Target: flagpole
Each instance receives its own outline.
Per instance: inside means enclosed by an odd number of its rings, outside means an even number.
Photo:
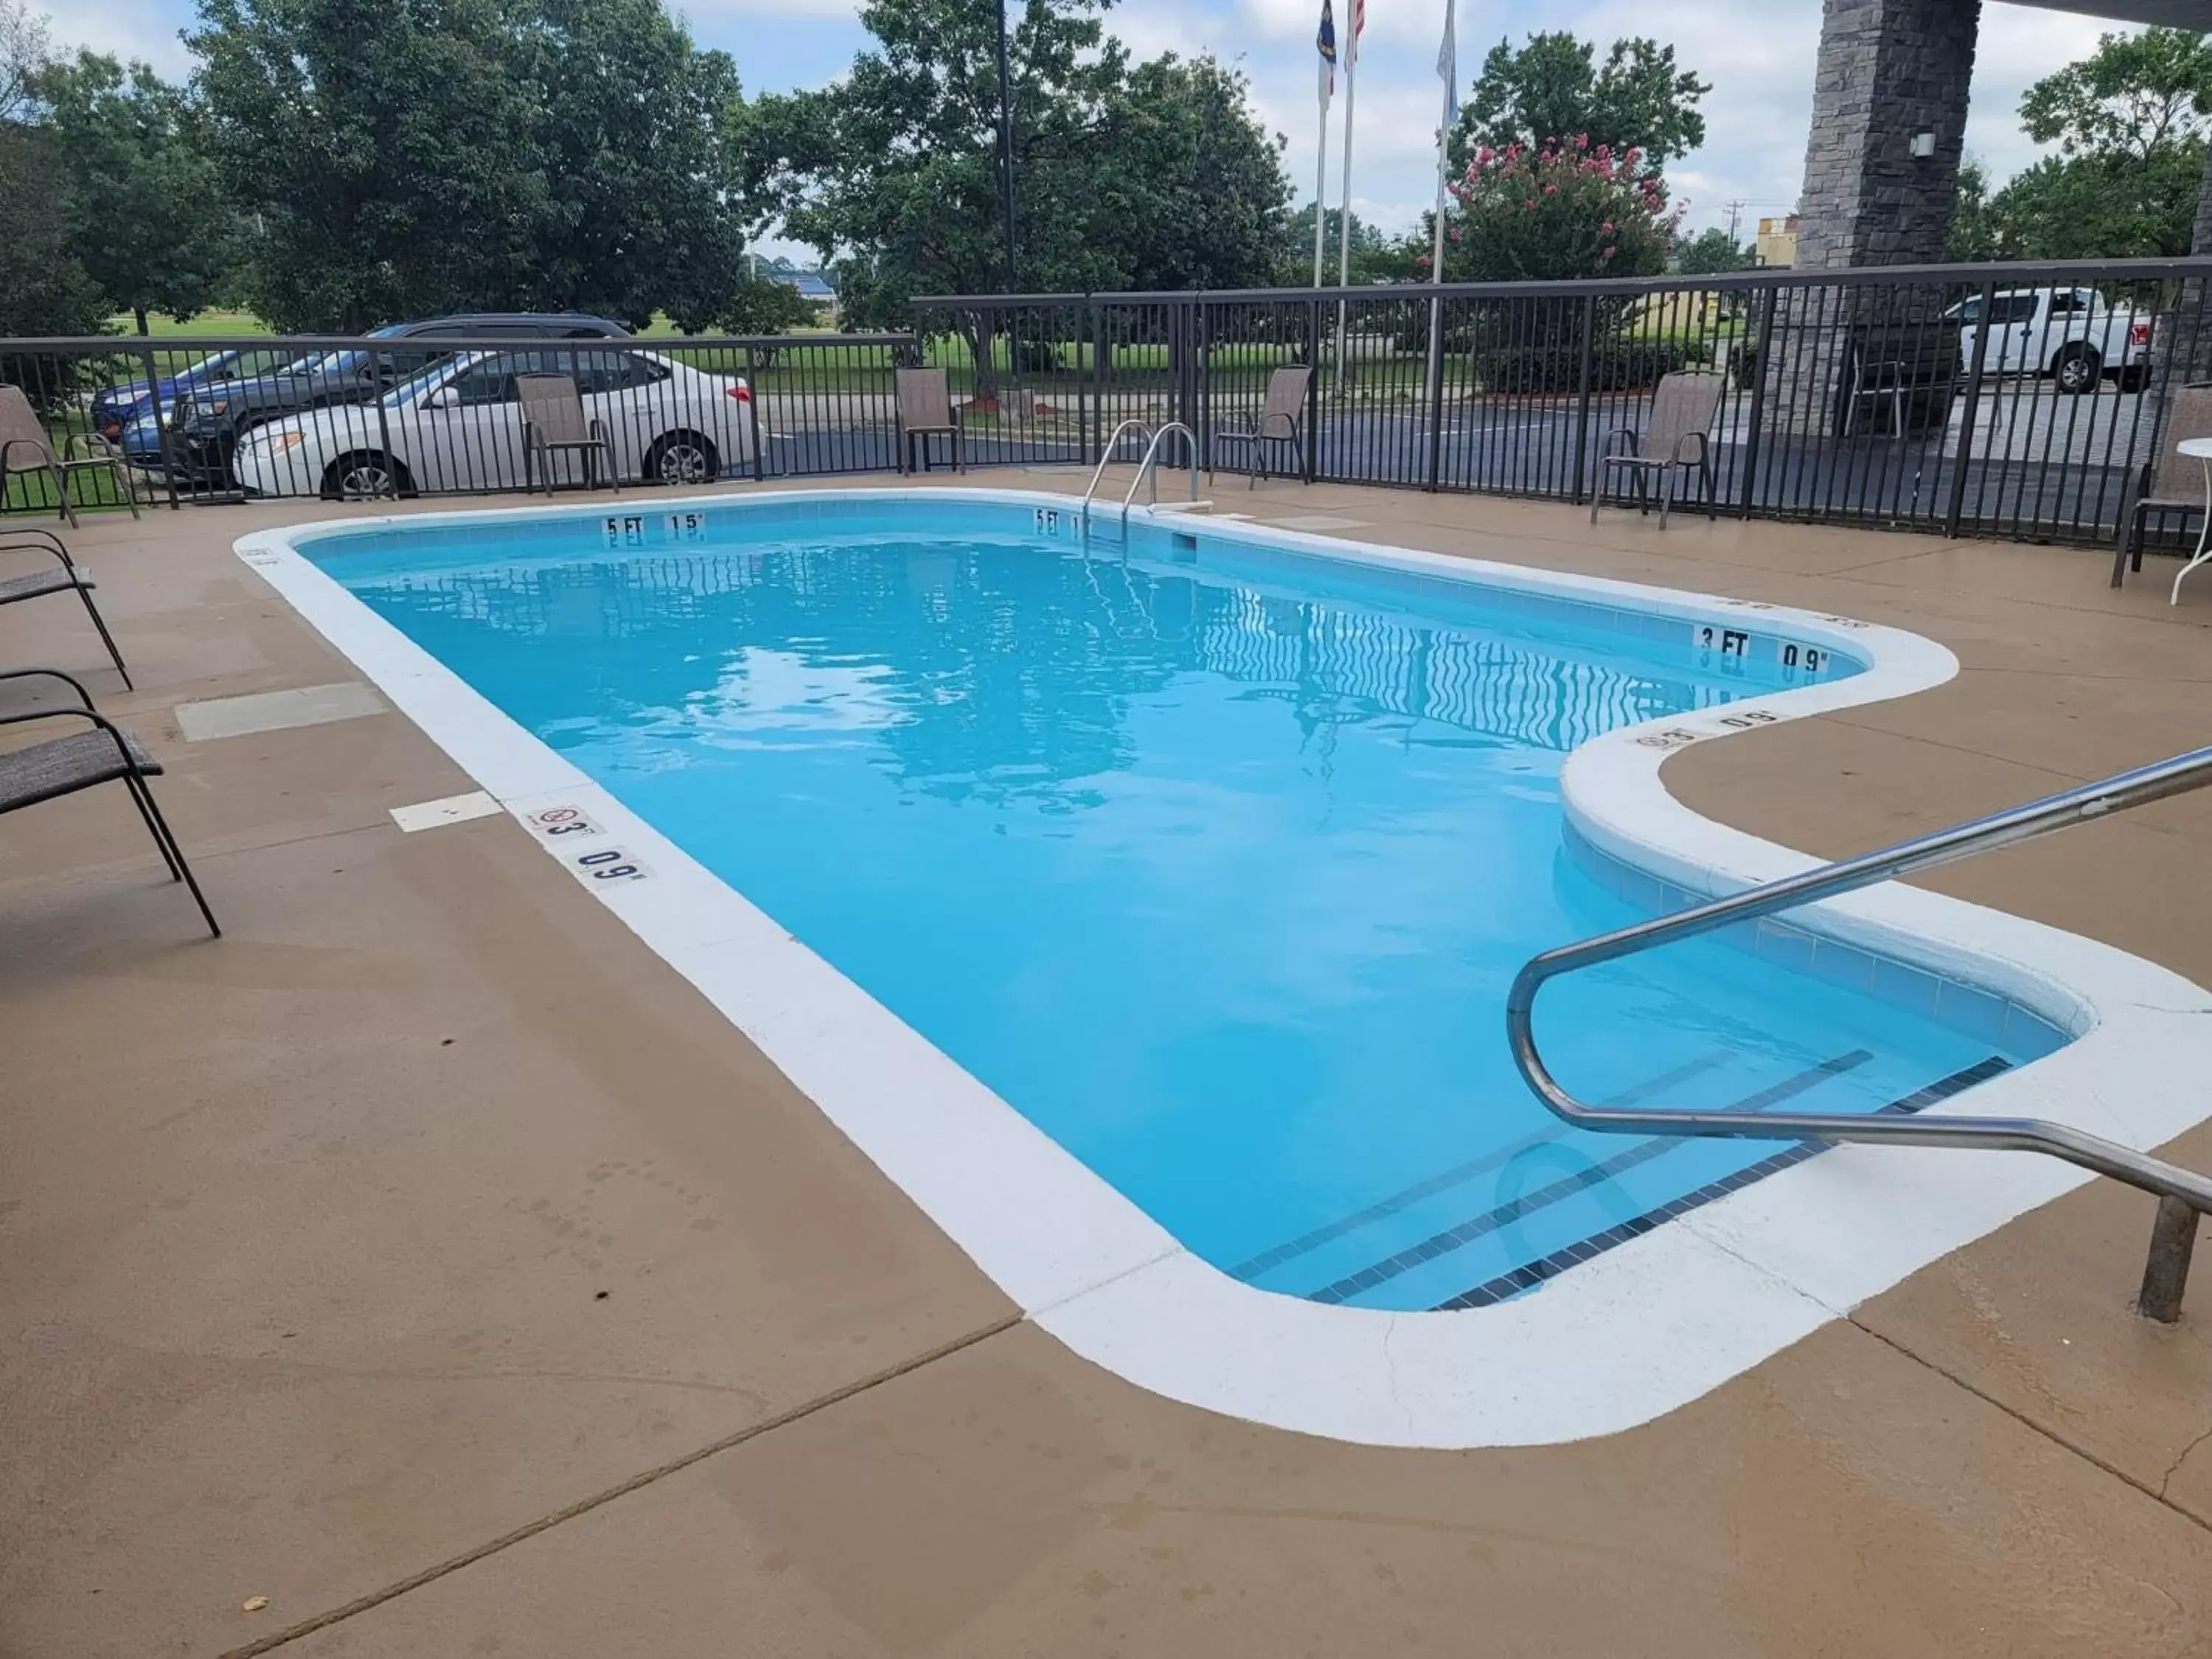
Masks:
[[[1444,347],[1443,305],[1440,289],[1443,276],[1446,199],[1450,137],[1458,114],[1455,56],[1455,0],[1446,0],[1444,27],[1437,67],[1444,85],[1437,137],[1437,157],[1432,242],[1431,284],[1438,289],[1431,302],[1428,377],[1428,407],[1434,419],[1441,422],[1441,382]]]
[[[1429,409],[1436,420],[1443,420],[1443,392],[1444,375],[1444,179],[1451,171],[1451,127],[1460,106],[1458,54],[1453,47],[1451,21],[1452,0],[1444,0],[1444,47],[1436,54],[1436,71],[1444,82],[1444,111],[1436,125],[1436,226],[1429,249],[1429,282],[1438,292],[1429,302]]]
[[[1331,67],[1325,59],[1322,61],[1317,80],[1319,108],[1317,146],[1316,213],[1314,261],[1314,285],[1317,289],[1323,285],[1325,267],[1326,222],[1326,153]]]
[[[1356,64],[1359,28],[1358,0],[1355,0],[1352,27],[1348,33],[1346,45],[1340,54],[1346,79],[1346,112],[1343,144],[1340,204],[1339,287],[1348,288],[1352,225],[1350,191],[1352,160],[1353,122],[1356,101]],[[1335,385],[1340,398],[1344,392],[1347,308],[1345,301],[1340,299],[1337,322]]]

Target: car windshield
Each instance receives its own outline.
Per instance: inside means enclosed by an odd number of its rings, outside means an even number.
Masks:
[[[458,359],[446,358],[429,364],[398,384],[380,400],[389,408],[413,403],[489,354],[470,353],[461,355]]]
[[[212,355],[188,372],[200,383],[236,380],[272,373],[283,368],[291,361],[282,352],[258,349],[235,349]]]
[[[315,357],[302,359],[290,366],[288,372],[306,375],[343,375],[352,372],[367,361],[368,354],[359,348],[325,352]],[[396,338],[404,331],[407,325],[388,325],[369,331],[368,338]]]

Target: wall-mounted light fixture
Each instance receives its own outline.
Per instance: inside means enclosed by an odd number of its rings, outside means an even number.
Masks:
[[[1913,135],[1910,145],[1910,155],[1916,159],[1929,159],[1933,157],[1936,149],[1936,136],[1933,131],[1924,131]]]

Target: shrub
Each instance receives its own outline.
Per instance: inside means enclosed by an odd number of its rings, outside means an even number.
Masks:
[[[1501,150],[1481,147],[1450,190],[1458,204],[1447,224],[1446,276],[1455,280],[1499,281],[1660,275],[1666,270],[1681,210],[1668,210],[1663,179],[1633,146],[1615,153],[1606,144],[1591,145],[1586,136],[1539,149],[1512,144]]]
[[[1477,352],[1473,360],[1475,376],[1486,391],[1503,393],[1572,393],[1581,384],[1581,353],[1578,342],[1563,340],[1538,345],[1504,345]],[[1700,343],[1660,340],[1604,339],[1591,349],[1590,389],[1597,392],[1652,387],[1665,374],[1711,362],[1711,349]]]

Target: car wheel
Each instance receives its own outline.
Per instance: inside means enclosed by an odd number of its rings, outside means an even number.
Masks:
[[[2070,395],[2080,395],[2094,390],[2101,374],[2101,360],[2094,349],[2080,344],[2073,344],[2063,349],[2052,364],[2052,375],[2059,390]]]
[[[325,500],[359,500],[388,498],[411,492],[411,488],[405,465],[380,451],[350,453],[332,461],[324,472],[320,493]]]
[[[699,434],[683,431],[665,434],[653,444],[645,460],[647,480],[662,483],[682,484],[712,483],[720,477],[720,455],[712,441]]]

